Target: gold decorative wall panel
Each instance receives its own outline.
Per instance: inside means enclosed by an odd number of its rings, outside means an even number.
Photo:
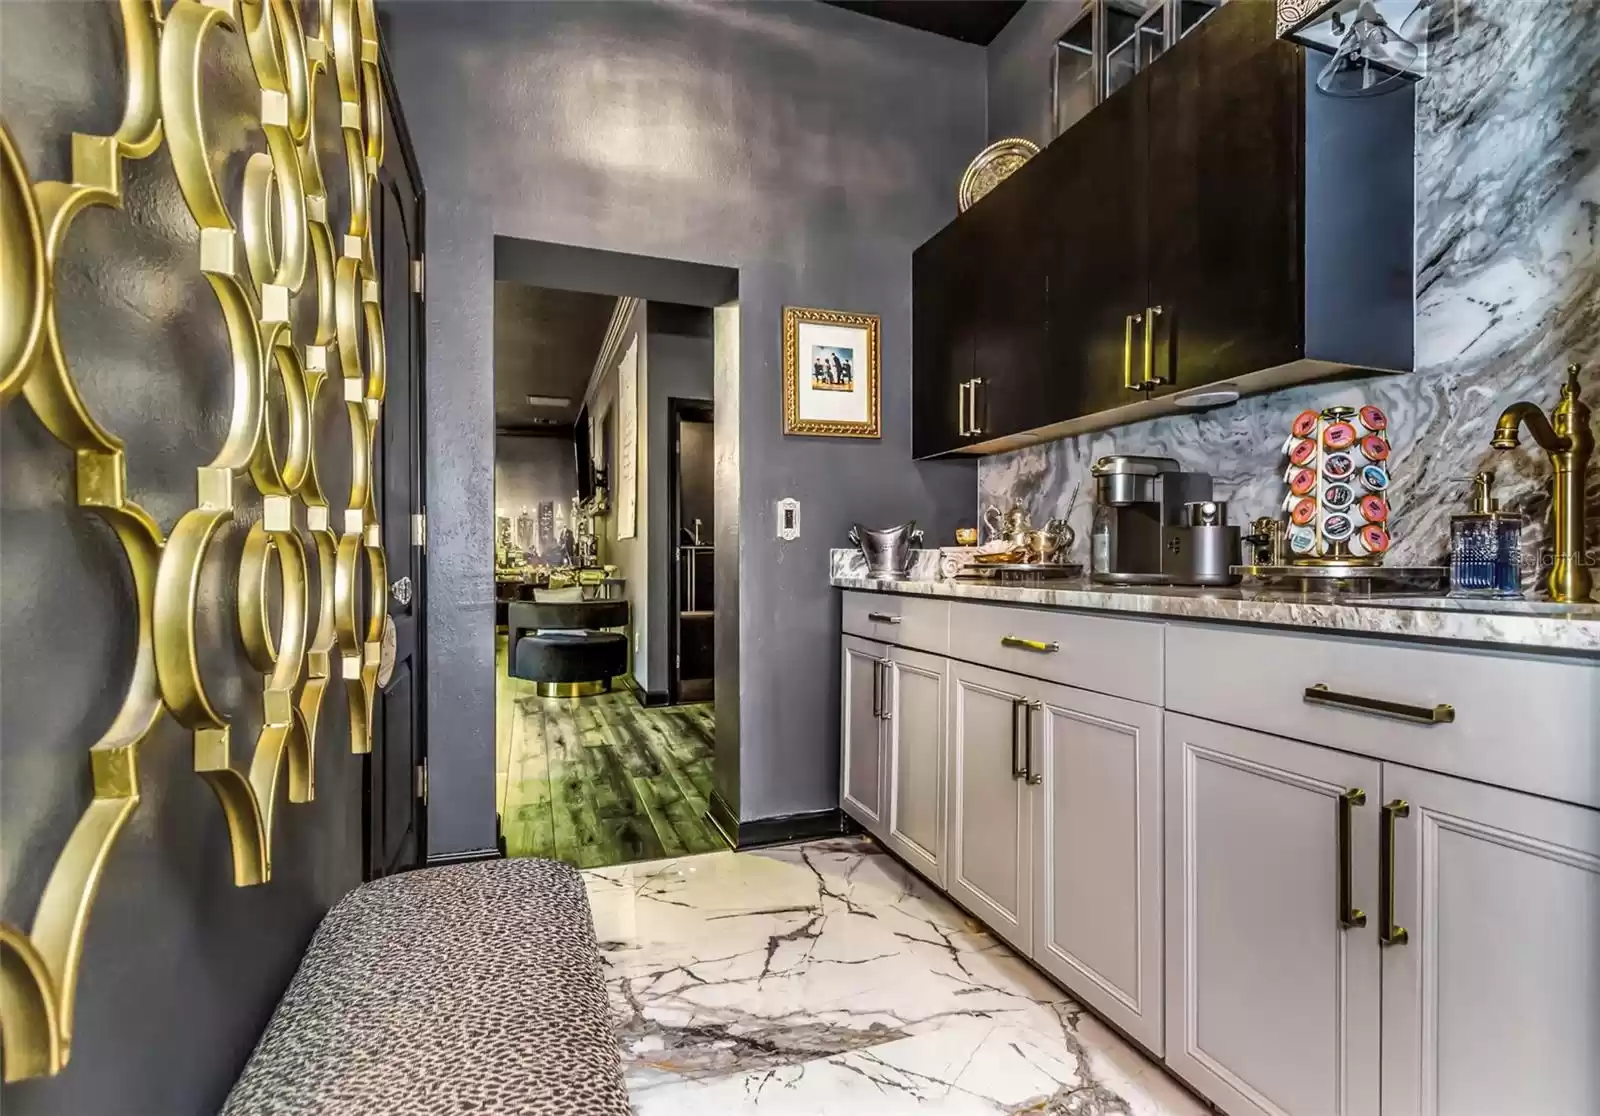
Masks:
[[[342,681],[353,752],[367,752],[388,584],[372,478],[386,377],[381,303],[368,208],[385,144],[376,21],[371,0],[318,0],[303,25],[300,0],[119,0],[125,68],[122,121],[113,135],[71,135],[70,181],[33,181],[0,119],[0,405],[26,405],[75,459],[77,504],[110,527],[130,568],[137,632],[131,678],[119,710],[87,748],[93,795],[50,872],[29,930],[0,921],[0,1028],[7,1080],[57,1073],[68,1061],[84,938],[99,883],[120,831],[140,803],[139,750],[160,718],[168,715],[190,732],[194,770],[213,790],[226,819],[237,886],[268,882],[279,786],[293,803],[313,798],[319,714],[330,681]],[[232,388],[231,416],[221,446],[195,476],[194,500],[166,534],[130,491],[123,442],[90,412],[67,359],[55,308],[58,263],[78,216],[93,207],[122,208],[125,163],[166,154],[198,234],[197,268],[213,292],[232,355],[228,367],[210,370]],[[236,574],[237,629],[247,660],[260,677],[260,728],[253,741],[236,739],[201,670],[209,650],[196,616],[204,604],[203,566],[221,528],[232,522],[245,485],[260,493],[262,518],[248,525]],[[237,197],[225,197],[214,170],[220,154],[205,137],[206,56],[224,36],[242,36],[259,90],[258,128]],[[316,138],[316,91],[322,74],[336,93],[350,202],[348,224],[335,238]],[[338,516],[319,480],[312,416],[341,400],[348,414],[350,487]],[[315,300],[309,336],[296,337],[292,304]]]

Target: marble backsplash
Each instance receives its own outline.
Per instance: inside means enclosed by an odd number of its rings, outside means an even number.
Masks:
[[[1389,413],[1392,446],[1393,564],[1445,561],[1450,515],[1466,509],[1473,472],[1492,468],[1503,506],[1528,516],[1525,554],[1538,554],[1548,534],[1549,464],[1528,437],[1514,454],[1490,450],[1493,425],[1504,406],[1522,398],[1553,407],[1565,365],[1580,362],[1585,400],[1600,412],[1600,4],[1592,0],[1437,0],[1428,76],[1418,87],[1416,117],[1416,370],[1410,374],[1295,388],[1201,414],[1174,416],[1026,448],[979,462],[979,508],[1021,500],[1036,523],[1065,513],[1075,487],[1083,485],[1070,517],[1079,539],[1075,560],[1086,560],[1093,495],[1089,466],[1110,452],[1162,455],[1215,477],[1218,498],[1230,501],[1233,522],[1278,513],[1284,492],[1282,448],[1292,417],[1305,408],[1372,402]],[[1600,468],[1589,476],[1589,551],[1600,561]],[[1524,572],[1533,580],[1538,563],[1527,559]]]

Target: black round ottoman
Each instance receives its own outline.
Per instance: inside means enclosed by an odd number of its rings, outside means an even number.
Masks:
[[[609,689],[613,678],[626,673],[628,641],[625,635],[613,632],[589,631],[546,631],[527,634],[517,640],[510,672],[512,676],[537,683],[539,695],[547,697],[575,697],[602,693]]]

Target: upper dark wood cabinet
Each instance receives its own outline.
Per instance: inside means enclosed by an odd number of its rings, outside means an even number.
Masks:
[[[1339,99],[1319,95],[1312,81],[1320,56],[1276,39],[1273,5],[1236,0],[1226,4],[925,245],[914,256],[914,453],[988,452],[1171,412],[1179,407],[1359,371],[1409,371],[1412,365],[1412,94],[1409,85],[1377,98]]]

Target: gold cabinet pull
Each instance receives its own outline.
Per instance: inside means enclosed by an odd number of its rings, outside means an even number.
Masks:
[[[897,615],[878,612],[870,612],[866,615],[869,621],[878,623],[895,624],[901,623],[901,617]]]
[[[1414,705],[1332,691],[1324,683],[1317,683],[1305,689],[1303,696],[1305,703],[1359,711],[1410,722],[1428,724],[1454,723],[1456,710],[1449,704],[1438,704],[1431,707]]]
[[[1060,642],[1032,640],[1012,635],[1004,635],[1000,641],[1002,646],[1026,650],[1041,653],[1054,653],[1060,650]]]
[[[1025,766],[1025,760],[1019,757],[1019,747],[1021,743],[1021,737],[1018,726],[1018,718],[1020,713],[1025,715],[1027,703],[1025,699],[1015,696],[1012,700],[1011,744],[1011,774],[1013,779],[1025,779],[1027,774]]]
[[[1338,892],[1338,915],[1340,926],[1346,929],[1364,927],[1367,922],[1367,915],[1353,904],[1352,825],[1352,808],[1365,805],[1367,796],[1364,790],[1351,787],[1338,796],[1337,805],[1339,867]]]
[[[1144,350],[1143,359],[1143,381],[1140,387],[1148,389],[1165,382],[1154,375],[1154,338],[1155,320],[1162,312],[1162,306],[1148,307],[1143,317],[1144,330],[1143,335]]]
[[[1410,813],[1409,803],[1402,799],[1395,799],[1382,806],[1382,825],[1380,831],[1380,944],[1391,946],[1407,944],[1409,937],[1407,929],[1395,924],[1394,843],[1395,819],[1408,817]]]
[[[964,381],[958,385],[958,435],[964,437],[969,435],[967,415],[967,392],[971,385],[969,381]]]
[[[980,378],[975,378],[970,381],[970,400],[969,435],[981,435],[985,431],[979,426],[978,407],[978,392],[984,381]]]
[[[1133,360],[1134,326],[1144,321],[1144,315],[1136,313],[1125,316],[1124,361],[1124,385],[1126,389],[1136,391],[1141,390],[1141,385],[1135,383],[1133,377]]]
[[[1038,785],[1042,783],[1042,774],[1035,771],[1033,757],[1034,736],[1033,731],[1033,712],[1042,709],[1042,703],[1036,700],[1028,700],[1023,703],[1023,730],[1024,782],[1028,785]]]

